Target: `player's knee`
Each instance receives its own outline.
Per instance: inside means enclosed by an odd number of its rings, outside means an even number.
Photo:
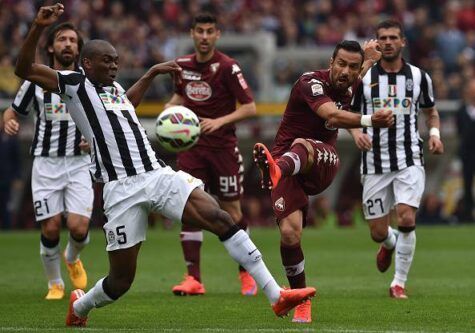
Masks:
[[[387,228],[372,228],[370,232],[371,237],[375,242],[380,243],[384,241],[387,237],[388,236],[388,232]]]
[[[280,226],[281,239],[281,243],[287,246],[291,246],[299,243],[301,239],[301,231],[295,229],[291,227],[283,226],[281,228]]]
[[[239,224],[242,219],[243,216],[241,211],[236,211],[238,210],[234,211],[228,212],[234,222],[234,223]]]
[[[89,226],[89,219],[88,219],[84,217],[80,217],[75,221],[73,223],[69,224],[69,230],[74,239],[81,239],[85,238],[88,232]]]
[[[415,226],[415,218],[414,214],[410,213],[403,213],[399,218],[398,225],[404,227],[410,227]]]
[[[49,219],[42,222],[41,231],[44,236],[48,239],[55,239],[59,238],[60,234],[61,224],[60,218],[53,217]]]
[[[313,149],[310,143],[306,140],[301,138],[296,138],[292,143],[291,147],[296,146],[294,145],[300,144],[305,147],[307,151],[311,151],[309,150]]]

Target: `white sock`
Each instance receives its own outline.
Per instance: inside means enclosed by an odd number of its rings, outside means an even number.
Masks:
[[[61,262],[60,255],[60,246],[59,244],[53,248],[49,248],[43,245],[40,240],[40,254],[46,276],[48,280],[48,287],[50,287],[54,284],[61,284],[64,288],[64,282],[61,277],[60,260]]]
[[[102,286],[104,278],[102,278],[96,283],[94,287],[89,290],[84,296],[75,301],[73,305],[74,313],[81,318],[85,318],[88,314],[92,308],[99,308],[114,302],[104,291]]]
[[[299,157],[296,153],[292,152],[288,152],[282,155],[283,156],[287,156],[291,158],[294,163],[294,169],[292,173],[292,175],[297,175],[300,170],[301,166],[301,162]]]
[[[276,303],[280,297],[280,293],[281,289],[267,268],[262,259],[262,255],[244,230],[239,230],[230,238],[222,242],[225,247],[232,258],[245,268],[255,280],[259,286],[263,289],[263,291],[271,303],[272,304]]]
[[[89,232],[86,237],[83,241],[80,242],[76,241],[69,233],[69,239],[65,252],[65,258],[68,263],[74,263],[78,258],[79,260],[79,254],[84,247],[90,242]]]
[[[396,245],[397,238],[398,232],[397,232],[389,226],[388,229],[388,235],[386,239],[382,242],[382,244],[386,249],[393,250]]]
[[[407,278],[412,262],[415,250],[416,242],[416,235],[414,230],[407,233],[401,232],[398,237],[396,245],[395,266],[395,274],[391,286],[398,285],[404,288]]]

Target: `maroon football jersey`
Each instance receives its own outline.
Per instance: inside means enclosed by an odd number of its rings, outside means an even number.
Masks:
[[[323,104],[329,102],[334,102],[339,109],[347,109],[348,111],[355,85],[344,91],[340,91],[333,88],[330,84],[329,70],[321,70],[313,72],[307,72],[303,74],[293,86],[281,123],[274,142],[274,146],[272,150],[272,155],[277,158],[288,151],[293,141],[298,138],[315,139],[326,143],[335,147],[338,131],[336,128],[329,128],[326,123],[326,120],[317,115],[315,111]]]
[[[176,59],[177,64],[182,67],[182,71],[175,83],[175,93],[183,97],[184,101],[183,105],[196,113],[199,117],[210,118],[217,118],[231,113],[236,110],[236,102],[244,104],[253,102],[253,98],[252,93],[245,79],[239,66],[235,60],[216,50],[214,56],[208,61],[204,63],[197,62],[195,54],[180,57]],[[197,146],[220,147],[228,147],[235,146],[237,142],[234,124],[224,126],[215,132],[200,136]]]

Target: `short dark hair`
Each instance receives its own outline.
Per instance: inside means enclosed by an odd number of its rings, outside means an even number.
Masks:
[[[404,29],[402,25],[398,20],[394,19],[388,19],[379,23],[376,28],[376,36],[378,36],[378,32],[381,28],[382,29],[396,28],[400,30],[400,37],[404,37],[405,36]]]
[[[216,16],[209,12],[203,12],[194,16],[192,23],[192,29],[194,29],[198,23],[206,23],[217,24],[217,20]]]
[[[80,61],[82,65],[83,60],[86,58],[90,59],[96,56],[101,54],[104,48],[105,47],[109,46],[113,47],[108,41],[97,39],[93,39],[95,40],[89,40],[84,46],[80,54]]]
[[[337,44],[334,50],[332,57],[333,61],[335,59],[340,49],[343,49],[350,52],[362,54],[361,55],[364,60],[364,52],[359,42],[352,40],[343,40]]]
[[[60,31],[71,30],[75,32],[77,36],[78,40],[78,52],[80,53],[84,44],[83,38],[78,30],[73,23],[69,22],[64,22],[50,28],[47,34],[47,38],[46,43],[44,49],[51,67],[54,63],[54,54],[50,53],[48,50],[49,47],[53,46],[55,38]]]

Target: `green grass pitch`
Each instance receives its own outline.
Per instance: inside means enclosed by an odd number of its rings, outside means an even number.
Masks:
[[[292,324],[291,318],[276,318],[262,293],[255,297],[240,296],[236,265],[232,262],[219,242],[213,235],[206,233],[202,251],[202,277],[208,293],[201,297],[176,297],[171,292],[171,286],[182,279],[184,266],[176,225],[175,230],[150,229],[140,254],[137,275],[131,290],[121,299],[112,305],[91,311],[86,332],[340,332],[354,333],[374,332],[475,332],[475,227],[418,227],[417,232],[417,249],[407,287],[410,300],[393,300],[388,297],[388,288],[393,272],[392,268],[383,275],[375,268],[375,253],[378,247],[370,240],[366,226],[346,229],[305,229],[303,243],[306,258],[307,285],[318,287],[318,294],[313,303],[313,324]],[[63,325],[68,300],[45,301],[46,283],[39,258],[39,231],[0,233],[0,332],[71,332]],[[274,229],[253,229],[251,235],[259,247],[269,268],[280,284],[285,284],[286,280],[280,263],[278,231]],[[107,259],[102,231],[94,230],[90,244],[81,255],[89,276],[89,287],[107,273]],[[68,294],[71,287],[64,266],[63,273]],[[67,238],[64,232],[62,242],[63,249]]]

